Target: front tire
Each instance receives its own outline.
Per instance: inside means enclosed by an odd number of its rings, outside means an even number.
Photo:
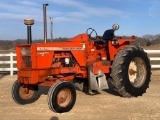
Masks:
[[[22,104],[21,105],[32,103],[36,101],[40,96],[38,92],[38,86],[34,85],[28,85],[28,93],[26,93],[25,88],[26,90],[25,85],[21,84],[16,80],[13,85],[12,87],[12,91],[11,92],[13,100],[18,104]]]
[[[75,103],[76,99],[76,92],[75,87],[71,84],[73,83],[68,82],[64,82],[64,81],[62,82],[58,82],[53,85],[49,90],[48,95],[48,103],[50,110],[54,112],[61,113],[70,111],[73,107]]]
[[[115,57],[111,66],[111,77],[113,78],[112,83],[119,94],[124,97],[138,96],[142,96],[142,94],[146,92],[146,90],[149,86],[151,71],[150,61],[147,55],[143,50],[142,48],[135,46],[127,46],[119,51]]]

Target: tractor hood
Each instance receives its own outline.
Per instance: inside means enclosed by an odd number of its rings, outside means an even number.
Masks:
[[[27,46],[25,47],[29,46],[27,47],[32,46],[42,46],[47,47],[48,46],[53,47],[51,46],[60,47],[66,47],[64,46],[69,47],[73,47],[77,44],[75,43],[82,43],[80,42],[85,43],[87,42],[89,38],[87,34],[85,32],[84,34],[80,34],[63,42],[58,42],[60,41],[56,42],[58,41],[54,42],[48,43],[41,43],[27,44],[23,44],[16,46],[18,47]],[[70,42],[75,42],[73,44]]]

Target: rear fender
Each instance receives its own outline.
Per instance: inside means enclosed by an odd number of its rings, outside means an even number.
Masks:
[[[109,40],[108,44],[109,50],[109,55],[111,62],[113,60],[118,51],[126,46],[130,45],[130,42],[132,42],[132,40],[118,40],[118,44],[117,45],[113,45],[111,40],[110,42]]]

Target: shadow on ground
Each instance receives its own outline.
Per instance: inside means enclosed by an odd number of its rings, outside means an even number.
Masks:
[[[8,75],[9,75],[11,74],[7,73],[0,72],[0,79]]]
[[[51,120],[59,120],[58,117],[54,116],[49,119]]]
[[[50,88],[51,87],[45,86],[39,86],[39,94],[42,95],[42,94],[47,95]]]

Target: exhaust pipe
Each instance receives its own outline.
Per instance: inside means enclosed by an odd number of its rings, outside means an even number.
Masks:
[[[32,44],[32,40],[31,27],[34,23],[34,19],[24,19],[24,24],[27,25],[27,42],[28,44]]]
[[[43,4],[43,11],[44,25],[44,43],[47,43],[47,23],[46,10],[46,6],[50,5],[48,4]]]

